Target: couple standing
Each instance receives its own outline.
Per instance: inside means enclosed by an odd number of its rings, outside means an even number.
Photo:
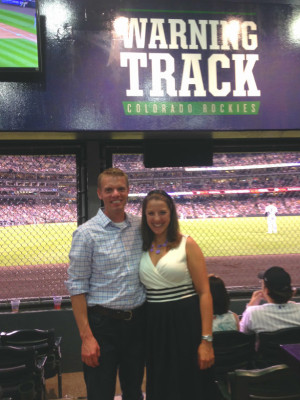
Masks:
[[[142,215],[142,236],[140,229],[140,218],[126,214],[124,210],[129,192],[128,177],[121,169],[111,168],[99,174],[97,194],[104,204],[104,210],[99,210],[96,216],[77,228],[73,236],[67,285],[71,298],[74,315],[82,341],[81,354],[89,400],[110,400],[114,399],[117,370],[124,400],[139,400],[143,398],[141,387],[144,372],[145,358],[147,367],[146,400],[169,400],[202,399],[204,381],[203,370],[211,367],[214,361],[212,342],[212,304],[204,257],[199,247],[193,239],[180,234],[175,205],[171,197],[165,191],[155,190],[149,192],[143,202]]]

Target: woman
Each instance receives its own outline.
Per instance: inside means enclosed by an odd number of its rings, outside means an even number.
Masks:
[[[146,288],[148,313],[147,338],[147,369],[146,396],[147,400],[169,400],[204,399],[203,378],[203,370],[213,366],[214,358],[212,343],[212,303],[204,257],[199,247],[193,239],[180,234],[175,204],[170,196],[166,192],[159,190],[152,190],[143,201],[142,214],[142,221],[143,253],[140,265],[140,278]]]
[[[213,303],[213,332],[220,331],[235,330],[239,330],[239,318],[237,314],[229,310],[230,299],[224,283],[222,279],[216,275],[210,274],[209,277],[210,290],[212,295]]]

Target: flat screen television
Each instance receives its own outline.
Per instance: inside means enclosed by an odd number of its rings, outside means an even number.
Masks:
[[[28,72],[32,73],[41,72],[41,56],[40,47],[41,43],[40,39],[39,14],[38,4],[37,0],[0,0],[0,76],[5,73]]]

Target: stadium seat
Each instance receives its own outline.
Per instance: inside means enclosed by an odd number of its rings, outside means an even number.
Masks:
[[[253,361],[255,353],[255,334],[247,335],[238,331],[233,330],[231,331],[221,331],[213,333],[213,339],[215,359],[215,363],[212,368],[214,383],[214,387],[211,389],[218,393],[212,397],[218,399],[223,398],[225,393],[227,393],[228,380],[228,372],[233,371],[239,368],[253,368]]]
[[[1,333],[1,346],[7,346],[24,347],[35,350],[40,358],[46,357],[44,369],[46,379],[51,378],[57,375],[58,381],[58,397],[62,398],[62,384],[61,361],[61,348],[60,350],[61,337],[55,338],[55,333],[54,329],[45,330],[35,329],[21,329],[13,331]]]
[[[229,388],[228,392],[223,398],[227,400],[248,400],[252,399],[259,400],[300,400],[300,384],[298,376],[290,368],[284,364],[277,365],[262,369],[246,370],[237,370],[228,374]]]
[[[286,328],[271,332],[262,332],[258,334],[258,346],[256,360],[256,365],[261,368],[273,365],[282,363],[282,353],[280,347],[281,344],[300,343],[300,327],[294,327],[292,328]]]
[[[45,389],[44,366],[46,361],[46,357],[38,356],[36,351],[32,348],[5,346],[0,346],[0,376],[1,398],[5,399],[22,400],[45,400]]]
[[[222,379],[226,378],[228,372],[240,368],[253,368],[253,361],[255,353],[255,334],[247,335],[241,332],[232,330],[234,331],[226,331],[214,332],[213,337],[215,360],[214,370],[216,379]]]

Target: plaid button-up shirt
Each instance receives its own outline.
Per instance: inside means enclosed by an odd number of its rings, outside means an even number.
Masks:
[[[139,279],[139,265],[142,252],[142,241],[140,229],[140,218],[128,214],[121,227],[111,221],[100,209],[96,216],[77,228],[73,235],[71,250],[69,255],[70,261],[68,272],[68,280],[65,282],[71,296],[79,294],[86,293],[88,306],[99,305],[115,309],[127,310],[136,308],[145,302],[145,290]]]

